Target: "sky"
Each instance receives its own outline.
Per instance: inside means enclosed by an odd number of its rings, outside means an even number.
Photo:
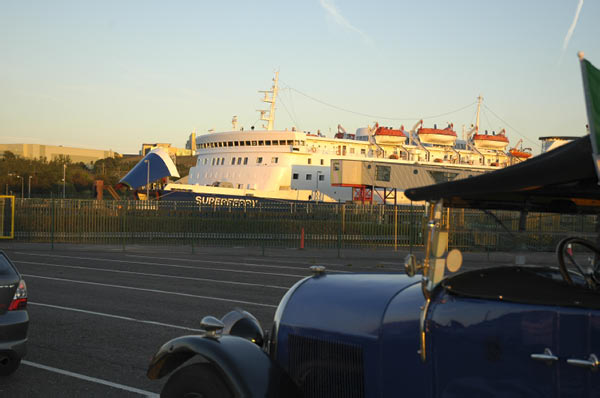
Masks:
[[[240,126],[262,128],[257,109],[267,109],[258,90],[270,89],[274,72],[279,70],[280,86],[275,125],[277,129],[291,128],[334,135],[339,123],[349,132],[376,122],[386,126],[411,128],[422,117],[426,126],[453,124],[458,133],[475,121],[477,95],[484,96],[480,122],[482,130],[497,131],[505,127],[512,146],[522,138],[525,146],[539,153],[539,137],[553,135],[584,136],[587,122],[577,51],[584,51],[587,59],[600,68],[600,2],[596,0],[426,0],[418,1],[392,0],[168,1],[2,0],[0,6],[0,143],[31,143],[114,150],[120,153],[139,153],[142,143],[167,142],[182,148],[191,132],[231,130],[231,117],[237,114]]]

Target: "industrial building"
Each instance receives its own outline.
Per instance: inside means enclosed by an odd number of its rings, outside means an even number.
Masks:
[[[87,164],[91,164],[100,159],[118,157],[122,156],[111,150],[103,150],[79,148],[62,146],[45,145],[37,144],[0,144],[0,156],[3,156],[5,151],[10,151],[15,155],[27,159],[46,159],[46,161],[51,161],[61,157],[68,157],[72,162],[77,163],[82,162]]]

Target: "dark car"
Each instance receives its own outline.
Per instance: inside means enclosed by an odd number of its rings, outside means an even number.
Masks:
[[[28,313],[26,309],[27,305],[27,290],[25,282],[14,265],[5,253],[0,250],[0,376],[7,376],[15,372],[19,366],[22,358],[26,353],[27,333],[29,322]]]
[[[574,236],[562,239],[556,249],[556,263],[549,266],[507,266],[460,270],[461,254],[454,250],[448,251],[448,218],[443,206],[490,210],[494,209],[517,210],[523,217],[530,211],[600,214],[600,190],[591,151],[590,136],[586,136],[560,148],[514,166],[481,176],[407,191],[412,200],[427,201],[428,235],[423,262],[411,256],[406,259],[406,274],[335,274],[316,267],[314,276],[301,280],[286,293],[277,309],[272,330],[264,336],[255,318],[243,311],[231,312],[221,320],[211,317],[203,318],[204,335],[186,336],[169,341],[156,353],[148,369],[148,377],[155,379],[170,375],[162,393],[163,397],[195,396],[210,397],[286,397],[301,396],[309,398],[418,397],[597,397],[600,387],[600,250],[595,243]]]

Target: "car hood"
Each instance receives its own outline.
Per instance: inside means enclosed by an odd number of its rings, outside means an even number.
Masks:
[[[306,280],[295,290],[287,302],[283,311],[280,322],[287,328],[317,329],[334,333],[345,334],[352,334],[356,336],[378,338],[385,312],[390,302],[395,296],[408,287],[420,282],[420,278],[411,278],[403,274],[360,273],[358,274],[326,274]]]

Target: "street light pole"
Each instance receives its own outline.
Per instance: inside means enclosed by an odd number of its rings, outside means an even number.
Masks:
[[[31,174],[28,178],[28,198],[31,198],[31,181],[32,177]]]
[[[21,199],[23,199],[24,193],[24,181],[22,176],[18,176],[17,174],[16,178],[19,179],[21,179],[22,183],[22,186]]]
[[[149,159],[147,159],[144,161],[147,165],[147,182],[146,186],[147,200],[150,200],[149,191],[149,184],[150,170],[150,166]]]

